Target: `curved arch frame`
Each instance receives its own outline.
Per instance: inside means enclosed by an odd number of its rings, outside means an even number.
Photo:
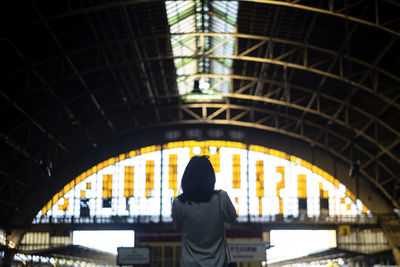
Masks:
[[[347,15],[339,12],[351,6],[335,11],[334,8],[334,4],[335,0],[329,2],[328,8],[323,8],[315,7],[303,4],[293,3],[284,1],[274,0],[241,0],[239,1],[247,2],[265,4],[288,7],[298,9],[305,10],[311,12],[328,15],[336,17],[343,19],[347,19],[351,21],[378,29],[389,33],[396,36],[400,37],[400,32],[394,30],[390,28],[383,26],[379,23],[378,8],[379,7],[375,6],[375,20],[374,22],[353,16]],[[31,25],[38,24],[61,19],[80,14],[93,12],[102,10],[110,8],[114,8],[153,2],[160,2],[156,0],[127,0],[129,1],[120,2],[109,4],[105,4],[92,7],[83,8],[55,15],[51,17],[47,17],[42,19],[31,22],[28,24]],[[392,5],[397,6],[399,5],[390,1],[384,0],[383,1]]]
[[[328,121],[332,121],[347,128],[352,129],[348,124],[329,115],[317,110],[313,110],[305,107],[283,101],[261,97],[236,94],[222,94],[222,96],[229,98],[238,98],[244,100],[248,99],[260,102],[270,103],[278,105],[310,112],[327,120]],[[270,111],[259,108],[251,108],[237,105],[233,106],[225,105],[215,106],[215,104],[205,103],[194,103],[192,104],[188,104],[177,106],[171,106],[167,108],[172,110],[177,109],[186,112],[192,108],[201,108],[206,110],[213,107],[222,108],[236,109],[242,110],[245,112],[253,112],[255,111],[260,113],[271,114]],[[203,122],[210,119],[214,123],[218,122],[219,123],[228,124],[228,123],[252,126],[252,127],[265,129],[279,132],[279,128],[267,127],[262,122],[248,123],[246,124],[242,121],[234,120],[231,118],[225,118],[225,122],[214,118],[217,116],[211,114],[205,117],[199,115],[192,117],[196,120],[186,120],[185,124],[191,121],[196,123]],[[363,152],[366,156],[367,154],[371,162],[376,162],[388,172],[396,179],[396,174],[391,171],[388,167],[373,155],[372,155],[365,149],[357,145],[356,148]],[[392,194],[386,191],[376,179],[368,174],[365,174],[368,179],[376,185],[392,202],[396,206],[396,202]],[[318,129],[326,131],[333,136],[337,137],[341,135],[327,129],[323,129],[322,127],[315,127]],[[281,131],[289,135],[293,134],[297,137],[304,138],[307,136],[297,134],[287,130]],[[360,136],[371,142],[375,141],[368,136],[360,132]],[[318,142],[320,141],[310,138],[304,139],[312,143]],[[349,145],[351,141],[347,138],[342,139]],[[278,113],[274,113],[275,119],[279,116],[285,116]],[[388,153],[395,160],[399,160],[394,155]],[[385,148],[380,145],[383,152],[385,152]],[[320,144],[321,148],[326,145]],[[308,121],[304,123],[311,125]],[[192,115],[197,113],[193,112]],[[176,123],[175,121],[170,123]]]
[[[148,144],[154,144],[152,140],[155,138],[162,138],[162,132],[157,132],[159,127],[144,128],[135,135],[129,135],[122,138],[118,138],[105,144],[101,144],[98,148],[92,150],[77,157],[72,158],[63,165],[57,168],[56,176],[53,181],[45,181],[42,188],[43,194],[40,198],[42,200],[28,203],[35,203],[35,212],[32,213],[32,207],[26,207],[21,209],[18,213],[23,212],[20,216],[33,218],[36,214],[47,202],[55,193],[60,192],[64,185],[70,182],[72,178],[67,177],[76,177],[81,173],[95,165],[109,158],[118,156],[122,152],[127,154],[127,144],[133,141],[137,145],[128,146],[133,149],[140,147],[138,140],[142,146]],[[218,127],[225,129],[233,129],[244,130],[249,133],[256,132],[259,136],[251,136],[252,144],[258,145],[262,145],[288,153],[307,160],[310,156],[311,147],[306,143],[311,140],[292,133],[266,126],[260,126],[255,128],[254,125],[244,122],[239,122],[235,123],[218,120],[211,124],[204,124],[204,122],[190,120],[179,123],[167,123],[160,125],[165,131],[169,129],[186,129],[188,124],[205,129],[211,126]],[[377,214],[380,212],[389,212],[390,208],[384,211],[377,208],[385,202],[382,197],[371,191],[371,187],[367,188],[369,183],[366,183],[364,192],[359,196],[360,200],[371,209],[372,214]],[[326,156],[330,155],[341,162],[342,173],[348,172],[348,165],[344,163],[347,159],[342,155],[332,150],[326,150],[322,144],[315,143],[318,150]],[[306,151],[296,153],[289,145],[294,143],[299,141],[298,146]],[[350,191],[354,191],[354,185],[348,183],[352,180],[341,181]],[[271,134],[274,141],[270,144],[264,144],[273,141],[268,141],[265,136],[270,136]],[[312,164],[317,166],[327,164],[317,161]],[[22,218],[17,215],[14,220],[21,222]],[[367,178],[367,173],[360,173]],[[372,195],[373,202],[368,198]],[[82,161],[85,157],[88,161]],[[332,174],[333,170],[327,171]],[[149,132],[150,128],[154,130]],[[25,196],[28,198],[34,196]],[[134,141],[133,136],[136,136]],[[285,138],[284,136],[291,136]]]

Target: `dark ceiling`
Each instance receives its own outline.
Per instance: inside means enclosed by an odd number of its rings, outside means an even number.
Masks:
[[[229,92],[220,93],[221,99],[211,100],[183,100],[179,94],[165,3],[161,1],[62,0],[58,1],[3,1],[0,13],[1,22],[0,125],[0,227],[10,223],[9,219],[24,203],[26,195],[35,193],[50,164],[55,168],[63,162],[108,140],[145,127],[200,123],[229,124],[246,127],[253,127],[283,134],[314,144],[346,162],[360,160],[360,174],[373,183],[393,207],[400,208],[400,41],[400,3],[394,0],[266,1],[239,1],[236,33],[227,34],[237,41],[231,71],[223,77],[232,79]],[[218,58],[215,54],[197,55],[192,58]],[[214,73],[196,73],[200,77],[211,77]]]

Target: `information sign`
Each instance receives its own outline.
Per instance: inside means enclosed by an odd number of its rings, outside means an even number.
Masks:
[[[149,264],[150,262],[150,252],[149,248],[145,247],[121,247],[117,248],[118,255],[117,256],[117,265],[124,265],[143,264]]]
[[[254,241],[256,242],[228,242],[228,246],[230,254],[231,260],[231,261],[236,262],[259,262],[266,261],[266,249],[267,247],[265,242],[261,242]]]

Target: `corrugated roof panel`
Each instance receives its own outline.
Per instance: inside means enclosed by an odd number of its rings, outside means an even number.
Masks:
[[[168,20],[169,25],[173,25],[177,22],[182,20],[184,18],[190,14],[194,14],[195,11],[194,6],[194,1],[166,1],[166,8]]]
[[[222,38],[216,37],[218,38],[212,38],[212,40],[211,42],[213,46],[218,47],[210,54],[221,55],[233,55],[234,51],[234,48],[229,41],[231,38],[232,37],[223,36]],[[223,42],[223,45],[219,45],[222,44]]]
[[[229,75],[230,73],[230,67],[229,69],[226,65],[232,64],[232,61],[229,61],[225,59],[212,59],[211,62],[210,71],[211,69],[212,73],[216,73],[225,75]]]
[[[217,16],[225,21],[225,23],[229,23],[231,25],[236,25],[237,21],[238,6],[238,2],[236,1],[212,1],[211,4],[211,12],[215,15],[213,16]]]
[[[166,1],[167,16],[171,34],[183,34],[181,35],[172,35],[171,39],[171,44],[177,76],[178,89],[181,95],[191,92],[193,88],[193,78],[186,75],[201,74],[215,74],[230,75],[232,66],[232,59],[226,59],[222,58],[214,59],[210,59],[207,55],[231,56],[234,52],[235,42],[234,38],[227,36],[215,36],[185,35],[185,33],[234,33],[236,29],[238,6],[238,1],[208,1],[202,2],[198,0],[194,1]],[[212,91],[225,92],[229,92],[230,82],[230,78],[204,78],[203,83],[210,84]],[[201,88],[204,93],[209,93],[207,88]],[[197,58],[197,56],[202,54],[206,57]]]
[[[170,26],[170,32],[173,33],[191,33],[195,31],[195,15],[191,15]]]
[[[193,56],[196,52],[197,47],[196,44],[196,39],[194,38],[190,38],[192,39],[186,39],[186,41],[184,41],[178,42],[178,45],[174,47],[173,48],[173,52],[174,56]],[[180,37],[175,39],[175,40],[180,38],[183,39],[182,36],[178,36]]]
[[[176,70],[178,76],[187,75],[192,75],[196,73],[197,71],[197,61],[193,59],[187,58],[183,59],[177,59],[175,60],[175,64],[177,64],[177,62],[181,62],[186,60],[185,64],[184,64]]]
[[[185,45],[183,44],[191,39],[195,38],[194,36],[178,35],[172,35],[170,38],[172,48],[175,49],[173,48],[177,47],[181,45]]]
[[[210,78],[210,87],[212,91],[227,93],[229,92],[229,91],[231,80],[230,78]]]
[[[211,22],[211,31],[214,32],[222,32],[233,33],[235,30],[235,26],[226,22],[220,18],[216,16],[211,16],[210,20]]]
[[[194,78],[192,77],[182,76],[178,76],[177,81],[177,83],[178,89],[181,95],[186,94],[191,92],[193,88],[193,86]],[[195,63],[194,61],[193,63]]]

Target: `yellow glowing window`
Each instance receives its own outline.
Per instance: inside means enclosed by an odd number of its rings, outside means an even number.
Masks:
[[[153,160],[149,160],[147,161],[146,162],[146,184],[145,193],[145,197],[148,198],[152,195],[150,193],[154,188],[154,162]]]
[[[104,175],[103,176],[103,186],[102,197],[105,198],[111,198],[112,196],[112,184],[113,176],[108,174]]]
[[[210,154],[210,161],[213,167],[215,172],[217,173],[220,172],[220,154],[219,150],[214,154]]]
[[[208,156],[210,155],[210,151],[208,146],[207,144],[203,144],[201,147],[201,154],[204,155]]]
[[[256,196],[259,197],[263,197],[264,195],[264,162],[261,160],[257,161],[256,162]]]
[[[133,197],[134,195],[134,167],[132,166],[126,166],[125,168],[125,172],[124,191],[124,197],[126,198]]]
[[[276,168],[276,172],[281,174],[281,181],[276,183],[277,187],[277,196],[280,197],[280,193],[281,189],[285,188],[285,167],[283,166],[277,166]]]
[[[350,232],[351,230],[350,225],[340,225],[339,228],[339,235],[342,236],[349,236],[351,232]]]
[[[59,210],[63,210],[64,211],[68,210],[69,206],[69,200],[67,197],[65,200],[64,198],[64,203],[63,205],[59,205],[58,208]]]
[[[283,199],[281,196],[281,189],[285,188],[285,167],[283,166],[277,166],[276,168],[276,172],[281,174],[281,181],[276,183],[277,187],[277,195],[279,199],[279,214],[283,214]]]
[[[368,210],[366,206],[364,204],[362,207],[362,212],[363,214],[367,214]]]
[[[301,198],[307,198],[307,190],[306,175],[301,174],[299,175],[298,176],[298,197]]]
[[[170,154],[169,157],[169,188],[173,190],[174,192],[174,197],[178,196],[177,195],[177,161],[178,163],[177,155],[175,154]]]
[[[279,200],[279,214],[283,214],[283,198],[280,197]]]
[[[233,188],[237,188],[236,189],[240,188],[241,180],[241,176],[240,159],[240,155],[236,154],[235,153],[232,157],[233,164],[232,165],[232,174]]]

